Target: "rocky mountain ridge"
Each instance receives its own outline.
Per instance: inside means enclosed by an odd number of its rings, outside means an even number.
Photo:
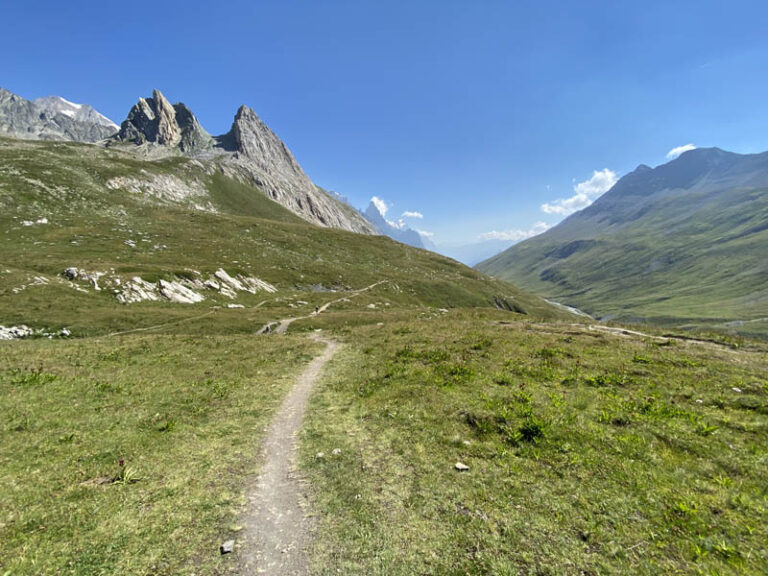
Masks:
[[[117,125],[87,104],[76,104],[57,96],[51,96],[31,101],[0,87],[0,134],[25,139],[69,141],[77,141],[94,143],[109,137],[117,132]]]
[[[182,103],[172,104],[156,89],[151,98],[142,98],[133,106],[118,132],[110,142],[114,144],[132,144],[141,148],[150,147],[152,153],[180,153],[212,165],[215,170],[244,183],[255,185],[272,199],[304,219],[318,225],[373,235],[374,229],[357,211],[315,185],[305,173],[288,148],[251,108],[243,105],[238,109],[229,133],[213,137],[206,132],[190,109]]]

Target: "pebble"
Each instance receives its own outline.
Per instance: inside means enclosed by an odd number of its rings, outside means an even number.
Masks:
[[[234,540],[228,540],[223,543],[222,543],[220,547],[220,551],[222,555],[227,554],[233,552],[234,546]]]
[[[471,468],[465,464],[461,462],[457,462],[454,467],[458,471],[467,471]]]

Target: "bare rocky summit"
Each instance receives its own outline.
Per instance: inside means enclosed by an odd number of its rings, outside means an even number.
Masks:
[[[272,199],[306,220],[318,225],[368,234],[374,234],[374,228],[356,210],[315,185],[302,169],[288,148],[251,108],[242,105],[237,111],[230,132],[213,138],[205,131],[189,108],[182,103],[172,104],[156,89],[151,98],[142,98],[133,106],[112,143],[131,143],[144,148],[151,147],[146,155],[156,155],[164,149],[169,153],[181,153],[210,165],[212,169],[243,182],[257,186]]]
[[[75,104],[55,95],[31,101],[0,87],[0,134],[24,139],[95,142],[108,138],[117,132],[118,126],[87,104]]]
[[[120,141],[131,142],[140,146],[148,142],[164,146],[177,147],[184,153],[191,154],[212,148],[213,141],[209,134],[205,131],[189,108],[181,102],[172,106],[159,90],[154,90],[152,98],[140,98],[137,104],[133,106],[115,138]]]

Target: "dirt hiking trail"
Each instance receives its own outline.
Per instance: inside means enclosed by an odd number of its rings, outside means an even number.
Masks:
[[[239,543],[240,575],[267,574],[271,576],[296,576],[308,574],[306,550],[310,540],[310,528],[306,510],[306,502],[296,470],[297,435],[300,429],[310,393],[324,366],[336,353],[339,344],[313,333],[312,338],[327,345],[325,350],[308,365],[284,400],[268,429],[262,448],[263,467],[256,481],[246,489],[247,509],[243,517],[244,529]]]
[[[342,297],[324,304],[310,314],[304,316],[282,319],[265,325],[256,333],[261,334],[270,333],[283,334],[287,333],[289,325],[295,321],[314,317],[324,312],[332,305],[340,302],[344,302],[376,287],[384,283],[388,283],[388,280],[382,280],[363,288],[346,293],[346,295]]]

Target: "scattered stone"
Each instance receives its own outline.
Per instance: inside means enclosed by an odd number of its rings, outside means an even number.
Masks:
[[[124,245],[134,248],[136,247],[136,242],[132,240],[129,239],[129,240],[124,241]]]
[[[376,309],[376,305],[373,303],[371,303],[367,305],[367,308],[372,309]]]
[[[316,454],[316,458],[321,459],[319,458],[323,458],[325,454],[323,452],[319,452]]]
[[[741,389],[737,387],[733,387],[732,389],[733,391],[738,393],[742,393],[742,391]]]
[[[332,454],[337,456],[341,454],[341,449],[337,448],[336,448],[332,450]]]
[[[457,462],[454,467],[458,471],[463,472],[465,471],[469,471],[470,467],[465,464],[461,462]]]
[[[696,403],[701,404],[703,404],[703,400],[702,399],[698,399],[697,398]]]
[[[220,552],[222,555],[230,553],[232,553],[234,549],[234,540],[228,540],[221,544],[220,548]]]
[[[144,280],[141,277],[135,276],[130,281],[125,283],[122,289],[117,295],[117,300],[121,303],[126,304],[139,302],[147,300],[151,301],[155,301],[159,299],[157,292],[157,286]]]
[[[189,304],[201,302],[206,299],[202,295],[184,286],[180,283],[175,281],[167,281],[161,279],[158,283],[159,290],[161,295],[172,302]]]
[[[66,328],[61,328],[63,329],[59,332],[59,336],[62,337],[67,337],[71,336],[71,331]]]
[[[244,307],[244,305],[240,304],[228,304],[226,307],[230,309],[243,309]]]
[[[0,325],[0,340],[10,340],[24,338],[33,335],[33,330],[25,325],[7,327]]]

